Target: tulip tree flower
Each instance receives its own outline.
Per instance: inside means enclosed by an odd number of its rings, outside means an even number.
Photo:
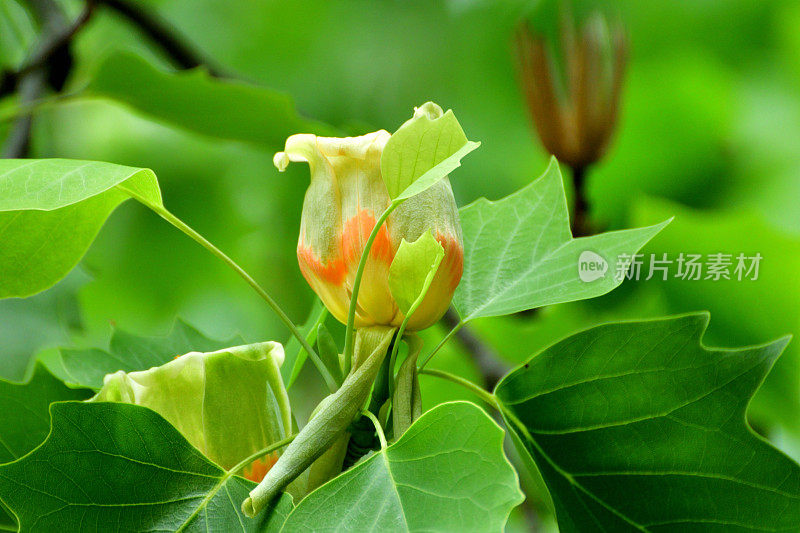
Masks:
[[[288,396],[279,371],[284,359],[284,351],[279,343],[266,342],[205,353],[189,352],[161,366],[142,371],[128,373],[121,371],[106,376],[101,390],[90,401],[100,401],[130,403],[147,407],[158,413],[178,429],[187,440],[205,455],[224,469],[230,469],[252,455],[287,437],[291,433],[292,421]],[[245,476],[260,482],[276,457],[269,457],[256,461],[244,470]]]
[[[392,202],[382,171],[382,155],[392,136],[384,129],[359,137],[329,138],[306,134],[293,135],[287,139],[284,151],[275,154],[274,163],[281,172],[292,162],[308,162],[312,179],[304,200],[297,254],[302,274],[333,315],[346,324],[357,268],[367,241],[379,217]],[[457,208],[449,181],[446,176],[418,194],[407,199],[392,212],[377,234],[366,262],[357,301],[354,327],[379,326],[399,327],[405,317],[393,297],[389,285],[389,270],[402,241],[416,241],[423,233],[430,231],[443,248],[445,255],[430,285],[427,295],[410,318],[406,327],[409,332],[424,329],[437,321],[444,313],[461,278],[463,263],[463,246]],[[414,117],[401,127],[396,134],[439,120],[457,124],[451,113],[445,115],[438,105],[430,103],[417,109]]]
[[[383,129],[360,137],[329,138],[300,133],[287,139],[284,151],[275,154],[274,163],[281,172],[292,162],[308,162],[311,178],[304,202],[297,253],[302,274],[329,310],[347,329],[343,358],[345,378],[339,389],[322,401],[309,421],[241,507],[247,517],[260,512],[278,493],[326,452],[349,439],[347,430],[366,402],[395,336],[423,329],[438,321],[447,309],[463,272],[463,247],[458,212],[447,174],[458,166],[461,158],[479,145],[468,141],[451,110],[445,113],[438,105],[429,102],[415,109],[414,116],[391,135]],[[400,384],[402,416],[396,417],[404,429],[419,413],[419,395],[414,356],[405,367]],[[356,347],[349,349],[354,327]],[[367,414],[379,424],[373,413]]]

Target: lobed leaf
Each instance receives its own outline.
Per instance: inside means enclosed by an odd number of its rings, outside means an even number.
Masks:
[[[66,402],[51,405],[52,427],[46,441],[30,454],[12,463],[0,466],[0,499],[16,516],[23,531],[79,531],[87,527],[102,531],[277,531],[292,506],[289,495],[282,495],[272,511],[263,513],[257,520],[245,519],[238,506],[255,484],[222,470],[204,457],[183,438],[178,431],[157,414],[146,408],[127,404]]]
[[[796,531],[800,529],[800,467],[753,432],[744,421],[748,402],[789,340],[783,339],[761,346],[733,350],[707,348],[700,342],[708,323],[707,313],[647,321],[609,324],[578,333],[552,346],[502,379],[495,392],[508,427],[516,434],[515,442],[535,460],[551,492],[561,531]]]
[[[373,455],[307,496],[288,517],[281,531],[475,531],[501,531],[512,508],[523,500],[516,473],[508,462],[502,450],[503,432],[483,410],[468,402],[454,402],[440,405],[422,415],[397,442]]]
[[[194,351],[201,352],[210,352],[241,344],[243,340],[239,336],[225,340],[210,339],[191,326],[178,319],[167,336],[143,337],[118,329],[113,332],[108,349],[89,348],[80,350],[74,349],[60,349],[60,359],[47,361],[48,368],[66,383],[72,386],[84,387],[99,390],[103,385],[104,376],[121,370],[127,372],[141,371],[160,366],[172,360],[179,355]]]
[[[16,383],[0,380],[0,423],[0,463],[6,463],[24,456],[45,440],[50,426],[49,407],[52,402],[87,399],[90,395],[89,391],[71,389],[52,376],[42,365],[36,364],[30,379],[25,383]],[[16,530],[16,525],[13,519],[0,507],[0,531],[7,525],[10,530]]]
[[[496,202],[481,199],[460,209],[465,251],[463,276],[454,296],[454,304],[463,320],[509,314],[538,307],[599,296],[612,290],[622,282],[615,273],[615,264],[619,255],[635,253],[665,226],[667,222],[648,227],[605,233],[589,237],[574,239],[570,234],[568,213],[561,175],[556,160],[552,159],[544,175],[518,192]],[[607,267],[602,276],[585,281],[578,274],[584,252]]]

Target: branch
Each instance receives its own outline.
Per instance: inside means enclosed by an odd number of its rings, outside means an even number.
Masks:
[[[50,32],[46,33],[34,52],[13,75],[19,78],[36,69],[45,66],[48,62],[59,50],[68,45],[79,29],[89,21],[93,13],[96,4],[94,0],[88,0],[85,7],[75,20],[69,24],[50,24],[53,28]]]
[[[183,70],[205,65],[211,75],[217,77],[226,77],[220,69],[212,65],[180,37],[172,26],[156,15],[145,10],[137,3],[124,0],[96,0],[114,10],[126,18],[141,30],[154,42]]]
[[[511,369],[501,361],[492,349],[476,336],[474,332],[467,326],[462,325],[455,334],[459,342],[472,358],[482,375],[485,386],[489,390],[493,390],[498,381]],[[460,320],[457,314],[451,306],[442,319],[449,329],[455,328],[459,325]]]
[[[31,0],[31,5],[42,27],[42,39],[34,52],[18,71],[3,76],[3,93],[10,92],[12,87],[16,87],[19,93],[20,104],[22,108],[39,99],[44,90],[48,75],[52,66],[50,59],[67,45],[74,34],[90,17],[93,9],[93,1],[89,1],[80,16],[71,24],[67,23],[64,14],[59,5],[51,0]],[[6,158],[22,158],[29,152],[32,118],[30,112],[20,116],[15,122],[3,147],[2,156]]]

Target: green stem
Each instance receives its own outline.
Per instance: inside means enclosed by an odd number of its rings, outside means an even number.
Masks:
[[[379,438],[382,450],[385,450],[387,447],[387,441],[382,427],[378,419],[373,413],[368,410],[363,410],[361,414],[367,417],[372,421],[375,428],[377,434]]]
[[[394,373],[396,364],[396,360],[399,349],[399,345],[405,332],[406,326],[409,319],[409,314],[402,323],[396,337],[396,340],[392,348],[389,365],[389,397],[393,399],[395,388],[395,382]]]
[[[419,366],[418,369],[421,372],[435,354],[443,347],[445,343],[463,327],[467,323],[464,321],[460,321],[439,343],[434,349],[425,359]]]
[[[338,388],[334,379],[317,354],[304,337],[293,322],[277,303],[252,277],[233,260],[185,223],[161,205],[151,203],[129,189],[125,189],[131,196],[151,209],[172,225],[197,242],[218,258],[224,262],[249,284],[267,303],[297,339],[308,354],[324,379],[331,392],[335,392]]]
[[[243,460],[228,471],[228,474],[235,474],[243,469],[257,459],[262,457],[287,445],[293,441],[298,434],[293,434],[263,449],[252,454]]]
[[[428,370],[420,370],[419,373],[433,376],[448,380],[461,386],[469,390],[478,396],[484,401],[499,410],[501,409],[495,395],[487,391],[476,384],[461,377],[441,370],[430,369]]]
[[[351,295],[348,313],[348,318],[345,335],[344,356],[346,366],[345,375],[350,371],[353,348],[354,327],[357,301],[364,269],[373,243],[380,229],[392,211],[404,201],[403,199],[393,201],[376,222],[367,240],[358,265]]]

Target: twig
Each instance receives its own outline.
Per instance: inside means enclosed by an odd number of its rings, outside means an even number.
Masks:
[[[47,60],[60,46],[50,47],[53,42],[57,41],[56,37],[62,34],[62,29],[67,25],[64,14],[61,10],[60,6],[51,0],[31,0],[30,3],[42,27],[43,39],[42,44],[23,69],[19,75],[5,75],[3,85],[6,87],[17,86],[20,104],[23,107],[40,98],[44,90],[48,72]],[[18,158],[23,157],[28,153],[32,123],[32,118],[29,113],[18,117],[12,127],[3,147],[2,158]],[[9,82],[8,77],[14,78]]]
[[[66,25],[61,24],[54,26],[52,32],[46,35],[34,52],[13,75],[18,78],[40,67],[44,67],[53,56],[62,48],[68,45],[79,29],[89,21],[93,13],[96,3],[94,0],[88,0],[85,7],[74,21]]]
[[[499,358],[492,349],[476,336],[474,332],[466,325],[462,325],[455,334],[456,337],[465,350],[469,353],[479,370],[483,378],[484,384],[488,390],[493,390],[498,381],[510,370]],[[450,328],[456,328],[460,324],[460,320],[457,314],[451,306],[445,314],[442,321]]]
[[[585,182],[587,167],[572,167],[572,174],[575,200],[574,203],[575,207],[572,219],[572,232],[574,237],[581,237],[591,235],[592,233],[588,217],[588,202],[586,197]]]
[[[138,2],[131,2],[124,0],[96,0],[100,3],[111,8],[126,18],[135,25],[153,41],[182,69],[187,69],[205,65],[211,75],[217,77],[226,77],[222,71],[211,63],[188,44],[179,36],[174,28],[157,15],[142,8]]]

